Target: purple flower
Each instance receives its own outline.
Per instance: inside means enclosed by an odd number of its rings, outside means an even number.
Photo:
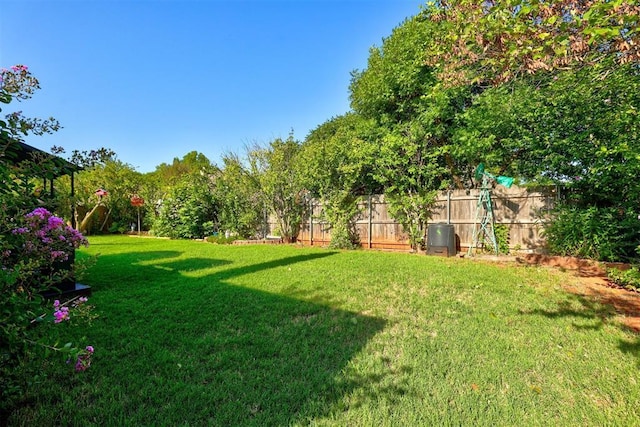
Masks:
[[[64,221],[60,218],[55,216],[51,216],[48,218],[47,225],[48,229],[51,230],[59,228],[64,225]]]
[[[45,220],[43,219],[47,218],[52,215],[47,209],[43,208],[37,208],[33,210],[33,211],[26,215],[26,218],[32,218],[36,217]]]
[[[94,350],[92,346],[88,346],[87,345],[86,350],[89,354],[83,354],[79,356],[78,357],[76,362],[75,367],[76,372],[80,372],[84,371],[91,366],[91,357],[93,353]]]
[[[90,363],[87,358],[86,360],[82,357],[78,357],[75,367],[76,372],[80,372],[84,371],[89,367]]]
[[[66,261],[68,258],[68,253],[64,251],[57,251],[55,250],[51,252],[51,259],[54,260]]]
[[[54,323],[60,323],[65,320],[67,320],[69,319],[68,312],[60,310],[59,310],[55,312],[54,313],[54,319],[55,317]]]
[[[54,323],[60,323],[65,320],[69,320],[69,308],[65,306],[59,307],[55,306],[55,302],[53,306],[57,308],[56,309],[54,313]],[[59,305],[59,301],[56,300],[58,303]]]

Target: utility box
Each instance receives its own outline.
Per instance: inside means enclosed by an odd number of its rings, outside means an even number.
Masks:
[[[456,256],[456,239],[454,227],[452,224],[440,223],[430,224],[429,223],[427,233],[427,254],[431,255],[450,256]]]

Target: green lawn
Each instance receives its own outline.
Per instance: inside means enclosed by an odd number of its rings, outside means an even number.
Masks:
[[[83,280],[95,291],[90,300],[100,317],[88,329],[71,331],[79,341],[84,335],[96,349],[92,367],[82,374],[72,374],[59,362],[45,367],[50,378],[31,391],[29,402],[17,413],[11,423],[33,425],[247,425],[266,426],[307,425],[357,426],[498,425],[640,425],[640,345],[637,336],[621,328],[610,309],[562,291],[561,282],[574,280],[568,273],[531,267],[507,267],[466,260],[366,251],[344,252],[286,246],[221,246],[197,242],[124,237],[91,237],[91,246],[79,254],[102,254]]]

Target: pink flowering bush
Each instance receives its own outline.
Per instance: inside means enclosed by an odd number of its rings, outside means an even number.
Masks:
[[[25,239],[23,250],[28,255],[46,255],[51,262],[60,261],[66,261],[74,250],[82,246],[88,246],[88,241],[81,233],[71,227],[66,225],[62,219],[54,215],[44,208],[37,208],[25,216],[26,221],[26,225],[12,230],[13,235],[22,235]]]
[[[17,156],[15,140],[20,142],[22,135],[33,134],[39,135],[56,131],[59,127],[58,121],[51,118],[45,120],[25,118],[19,111],[0,118],[0,421],[8,419],[7,414],[24,400],[26,391],[33,382],[47,375],[44,360],[52,354],[61,354],[75,362],[76,372],[84,371],[90,366],[93,347],[68,344],[58,345],[64,335],[73,335],[77,327],[94,318],[85,299],[54,303],[52,312],[50,303],[44,300],[41,293],[74,273],[75,249],[87,244],[87,240],[78,232],[65,224],[63,220],[44,208],[37,208],[44,203],[35,192],[35,184],[58,167],[49,159],[27,160],[20,163],[17,168],[14,160]],[[30,98],[40,84],[25,65],[17,65],[8,69],[0,69],[0,105]]]
[[[64,322],[69,322],[73,319],[79,319],[89,324],[95,317],[91,311],[92,307],[86,304],[89,299],[85,297],[77,297],[65,303],[61,303],[59,299],[53,302],[53,321],[55,325]],[[76,360],[75,367],[76,372],[81,372],[86,370],[91,364],[91,357],[94,352],[93,346],[87,346],[83,349],[73,347],[68,344],[63,347],[55,347],[47,346],[49,349],[62,352],[68,356],[67,363],[70,363],[73,358]],[[36,319],[34,321],[47,321],[46,315]]]
[[[18,402],[30,378],[43,373],[31,371],[38,366],[38,359],[58,352],[65,358],[75,361],[75,371],[84,371],[90,366],[93,347],[79,347],[69,343],[59,346],[63,336],[71,332],[68,328],[72,326],[84,325],[94,318],[85,296],[62,303],[59,299],[53,302],[53,310],[44,315],[40,315],[46,303],[40,293],[55,286],[66,277],[73,276],[75,250],[89,243],[79,232],[65,224],[63,220],[41,207],[19,216],[10,216],[11,209],[0,209],[0,307],[0,412],[8,410]],[[0,206],[7,203],[0,194]],[[65,264],[67,268],[53,268]],[[36,322],[42,326],[33,327]]]
[[[88,240],[80,233],[71,227],[66,225],[62,219],[54,215],[44,208],[39,207],[25,215],[19,226],[13,228],[10,233],[11,247],[4,248],[0,255],[5,269],[18,269],[22,271],[19,284],[24,291],[30,292],[53,286],[72,274],[72,263],[75,249],[81,246],[88,246]],[[69,261],[66,266],[65,261]]]

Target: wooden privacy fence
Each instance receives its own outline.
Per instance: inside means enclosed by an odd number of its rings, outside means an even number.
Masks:
[[[508,227],[510,248],[531,251],[541,249],[544,243],[541,233],[542,229],[540,221],[553,206],[556,196],[556,188],[546,187],[533,190],[515,186],[508,189],[498,185],[492,192],[493,211],[496,225],[503,224]],[[400,224],[390,216],[387,204],[381,194],[364,197],[358,204],[359,214],[355,224],[363,248],[410,250],[408,237]],[[471,190],[456,190],[444,192],[439,195],[430,223],[444,223],[453,224],[456,236],[458,250],[464,250],[472,244],[474,227],[479,189]],[[321,220],[322,206],[317,202],[311,202],[311,213],[304,222],[298,240],[304,244],[321,246],[328,245],[331,239],[330,225]],[[275,226],[274,221],[270,220],[270,230]]]

